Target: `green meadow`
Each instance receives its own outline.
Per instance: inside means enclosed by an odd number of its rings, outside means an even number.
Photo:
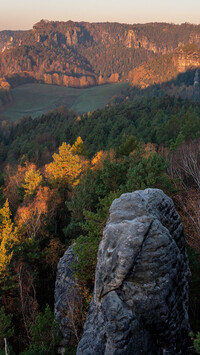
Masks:
[[[73,110],[80,114],[102,108],[110,101],[113,96],[119,95],[124,92],[125,92],[128,87],[129,83],[115,83],[113,84],[107,84],[83,89],[63,87],[54,85],[38,84],[25,84],[12,89],[13,103],[0,112],[0,117],[13,121],[25,116],[31,116],[34,118],[57,108],[64,105],[68,107],[68,109]]]

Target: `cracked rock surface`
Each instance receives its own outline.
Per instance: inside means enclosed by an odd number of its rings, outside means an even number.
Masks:
[[[183,227],[179,216],[174,207],[173,201],[160,190],[156,189],[147,189],[140,191],[124,194],[113,202],[110,208],[110,216],[104,230],[103,237],[99,247],[97,268],[96,269],[94,294],[90,306],[84,329],[84,333],[77,349],[77,355],[133,355],[146,354],[151,355],[168,354],[172,355],[183,354],[190,329],[188,318],[188,285],[190,274],[183,233]]]
[[[66,250],[63,256],[60,260],[57,267],[57,271],[55,289],[54,296],[55,300],[54,309],[55,319],[59,321],[63,339],[60,345],[59,353],[64,354],[65,352],[65,348],[75,339],[74,334],[72,331],[72,326],[70,316],[73,312],[74,303],[79,301],[79,294],[76,281],[74,277],[74,272],[72,268],[72,263],[77,262],[73,252],[73,245]]]

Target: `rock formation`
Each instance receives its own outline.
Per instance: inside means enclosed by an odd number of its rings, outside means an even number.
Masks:
[[[180,46],[170,53],[171,54],[162,55],[158,57],[152,61],[141,65],[135,68],[129,72],[128,77],[129,81],[132,86],[137,86],[143,89],[155,84],[160,84],[168,82],[177,78],[180,73],[183,73],[189,70],[193,70],[200,67],[200,51],[199,47],[195,44],[189,44],[184,46]]]
[[[200,41],[199,27],[187,24],[177,25],[162,23],[139,25],[133,25],[114,23],[100,23],[74,22],[70,21],[64,22],[57,22],[41,20],[39,23],[35,24],[32,30],[24,31],[0,31],[0,77],[15,76],[22,76],[26,75],[40,82],[76,87],[82,87],[94,85],[128,80],[133,81],[135,73],[131,73],[133,69],[160,55],[173,53],[176,48],[188,44],[195,44],[199,47]],[[189,55],[186,59],[184,53],[179,53],[179,57],[176,58],[178,68],[181,70],[188,67],[193,62],[194,56]],[[155,82],[160,79],[160,73],[158,73],[158,78],[155,78]],[[194,57],[198,60],[197,56]]]
[[[175,209],[172,200],[159,189],[145,189],[147,190],[124,194],[113,202],[110,209],[110,216],[103,233],[103,237],[99,247],[98,260],[96,271],[94,293],[85,324],[83,336],[78,346],[77,355],[133,355],[146,354],[150,355],[169,354],[182,354],[185,347],[189,331],[189,326],[187,309],[188,303],[188,283],[190,274],[183,233],[183,228],[180,218]]]
[[[71,341],[76,337],[75,330],[72,326],[71,318],[73,315],[74,309],[74,303],[79,301],[79,294],[77,286],[76,281],[73,276],[72,263],[76,261],[76,259],[73,253],[73,246],[70,246],[67,250],[64,255],[60,260],[58,264],[56,281],[55,290],[55,308],[54,306],[55,319],[59,321],[61,326],[61,331],[63,336],[63,340],[61,344],[60,351],[61,354],[64,354],[66,346],[68,346]]]

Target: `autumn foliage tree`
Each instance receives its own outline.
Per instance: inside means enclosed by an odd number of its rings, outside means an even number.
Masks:
[[[33,200],[30,200],[26,203],[18,208],[16,216],[16,220],[19,227],[24,230],[28,237],[35,239],[37,238],[39,232],[41,233],[43,228],[46,224],[47,215],[50,220],[53,216],[59,203],[59,196],[55,190],[51,190],[48,186],[42,187],[40,186]]]
[[[34,194],[36,190],[41,184],[43,179],[42,176],[38,170],[36,170],[36,166],[33,164],[31,164],[31,165],[27,171],[25,173],[25,183],[21,186],[24,188],[25,192],[25,198],[30,196]]]
[[[5,184],[4,193],[9,200],[12,210],[16,211],[18,206],[23,199],[32,196],[37,190],[37,189],[41,184],[43,179],[41,173],[37,169],[36,165],[32,163],[26,162],[23,166],[18,164],[17,169],[15,166],[14,168],[8,165],[5,170]]]
[[[87,155],[87,150],[85,145],[81,137],[79,136],[76,141],[72,146],[72,151],[74,154],[81,155]]]
[[[46,178],[54,185],[60,187],[64,187],[71,188],[79,183],[79,178],[82,171],[82,166],[80,158],[77,154],[74,154],[74,149],[68,144],[64,142],[59,148],[59,153],[55,153],[53,156],[53,162],[47,165],[45,169]]]
[[[5,281],[6,279],[9,275],[9,271],[10,265],[13,255],[13,249],[17,242],[18,244],[18,233],[17,229],[11,219],[11,213],[10,211],[8,199],[7,199],[3,207],[0,211],[1,218],[0,233],[0,281],[6,282]]]

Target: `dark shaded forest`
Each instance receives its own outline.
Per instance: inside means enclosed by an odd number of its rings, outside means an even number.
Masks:
[[[2,121],[0,128],[0,161],[1,165],[0,188],[0,255],[0,348],[3,355],[6,340],[11,354],[56,354],[60,339],[59,324],[55,323],[53,314],[54,288],[57,264],[67,247],[75,242],[74,251],[78,258],[78,262],[74,267],[74,272],[77,278],[82,295],[83,307],[77,307],[74,318],[69,321],[69,326],[76,328],[77,339],[81,337],[83,324],[91,298],[93,289],[97,250],[112,201],[123,193],[149,187],[161,189],[172,198],[183,221],[192,274],[189,311],[192,334],[191,341],[199,352],[200,311],[199,300],[200,242],[199,238],[200,226],[200,106],[198,102],[172,96],[145,98],[134,101],[129,99],[122,103],[79,116],[63,107],[35,119],[27,117],[13,123]],[[76,347],[76,341],[65,353],[74,354]]]

